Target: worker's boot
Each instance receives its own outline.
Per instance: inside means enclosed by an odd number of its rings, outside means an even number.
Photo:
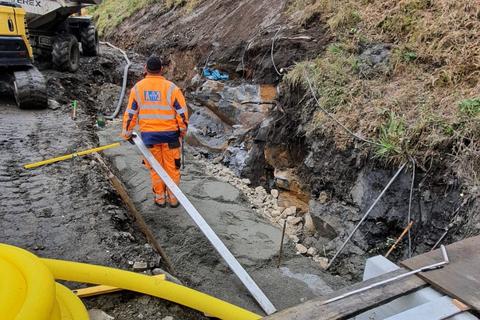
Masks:
[[[170,208],[176,208],[180,206],[178,205],[180,205],[178,201],[175,197],[171,196],[169,196],[168,199],[169,204]]]
[[[155,195],[155,197],[154,201],[155,205],[160,206],[158,207],[165,208],[166,206],[166,199],[165,195]]]

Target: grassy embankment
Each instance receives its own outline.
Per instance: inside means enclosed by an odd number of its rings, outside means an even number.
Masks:
[[[184,7],[187,11],[191,10],[203,0],[104,0],[101,5],[93,7],[89,11],[93,16],[96,22],[100,35],[102,35],[114,30],[120,23],[138,11],[149,5],[155,5],[153,4],[163,3],[166,10],[176,7]]]
[[[401,0],[295,0],[290,3],[290,12],[298,24],[307,24],[316,19],[320,19],[327,24],[335,39],[328,49],[314,60],[299,63],[288,74],[286,80],[291,86],[302,85],[308,90],[305,74],[314,82],[321,104],[351,130],[376,143],[373,147],[376,156],[391,162],[402,162],[412,157],[416,159],[417,163],[427,169],[432,160],[442,161],[455,167],[459,174],[473,185],[479,185],[480,159],[480,32],[480,8],[477,1],[465,0]],[[353,140],[349,135],[317,109],[308,126],[307,135],[324,134],[334,135],[338,147],[345,147]],[[387,66],[366,74],[360,54],[363,48],[368,48],[376,44],[391,44]]]

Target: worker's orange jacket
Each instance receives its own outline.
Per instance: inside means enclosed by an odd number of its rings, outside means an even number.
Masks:
[[[145,78],[137,83],[131,90],[128,105],[123,118],[123,129],[122,134],[125,138],[131,136],[133,130],[138,123],[142,139],[147,146],[164,143],[175,143],[179,142],[179,137],[184,135],[188,127],[188,112],[184,96],[181,91],[176,85],[159,75],[148,74]]]

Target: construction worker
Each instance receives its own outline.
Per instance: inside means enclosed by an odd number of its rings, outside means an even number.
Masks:
[[[144,143],[176,184],[180,182],[181,153],[180,148],[188,127],[188,113],[185,99],[180,89],[173,83],[167,80],[161,75],[163,67],[161,59],[156,56],[151,56],[147,61],[145,68],[146,77],[137,83],[131,90],[128,105],[123,118],[123,128],[122,135],[127,141],[132,138],[133,129],[138,125]],[[155,204],[165,208],[167,201],[172,208],[178,207],[178,201],[171,191],[166,189],[165,184],[145,159],[144,164],[150,171]]]

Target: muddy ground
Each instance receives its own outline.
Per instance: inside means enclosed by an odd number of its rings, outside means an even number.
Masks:
[[[0,210],[0,241],[30,250],[39,256],[98,264],[132,270],[133,261],[149,262],[149,271],[164,265],[133,223],[119,197],[109,184],[100,167],[91,157],[78,158],[31,170],[22,169],[24,164],[118,140],[119,122],[113,122],[96,134],[97,113],[111,111],[118,93],[119,76],[122,70],[119,55],[105,48],[102,57],[82,59],[84,66],[77,74],[60,73],[46,69],[42,71],[49,81],[49,109],[34,111],[16,109],[12,96],[3,96],[0,105],[0,114],[5,123],[0,129],[0,188],[2,195]],[[277,268],[276,263],[281,234],[280,229],[257,215],[250,204],[239,190],[205,171],[205,161],[194,157],[195,151],[189,149],[182,187],[193,202],[278,309],[286,308],[345,285],[343,280],[325,273],[311,259],[297,254],[290,241],[285,241],[285,251],[281,268]],[[152,205],[148,175],[132,145],[127,144],[108,153],[106,158],[127,186],[131,196],[175,265],[177,277],[186,285],[262,314],[262,311],[181,208],[161,210]],[[122,293],[84,300],[88,307],[101,309],[117,319],[159,319],[171,315],[176,319],[202,319],[203,315],[171,303],[131,293]],[[76,120],[72,119],[70,103],[73,98],[79,100],[79,110]],[[141,72],[141,65],[135,65],[131,74],[133,78]]]
[[[121,201],[102,172],[100,166],[89,157],[81,158],[31,170],[23,169],[22,165],[71,152],[97,146],[97,140],[94,132],[97,109],[96,92],[105,84],[116,79],[115,59],[109,58],[108,50],[101,58],[81,59],[84,66],[77,74],[60,73],[43,69],[49,85],[49,108],[44,110],[20,110],[16,107],[12,96],[3,94],[0,101],[0,118],[5,122],[0,129],[0,188],[1,192],[0,221],[0,241],[27,249],[39,256],[98,264],[130,270],[134,261],[153,261],[152,267],[160,266],[157,255],[147,243],[141,232],[136,229]],[[89,307],[106,309],[118,319],[131,319],[132,315],[141,316],[145,309],[145,298],[129,294],[119,294],[85,301]],[[195,313],[165,302],[153,299],[147,303],[150,307],[150,320],[172,315],[183,319],[199,317]],[[72,99],[79,99],[79,112],[76,120],[72,120],[70,104]]]

